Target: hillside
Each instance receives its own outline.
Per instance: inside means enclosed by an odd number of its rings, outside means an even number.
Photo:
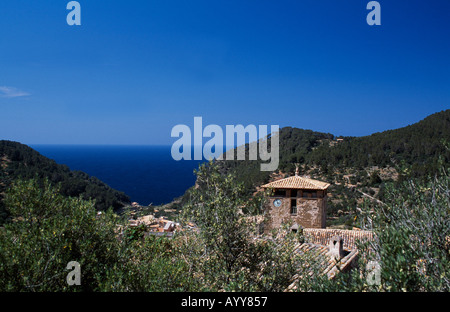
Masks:
[[[446,145],[450,145],[450,109],[429,116],[423,120],[409,126],[361,137],[341,137],[338,141],[335,135],[288,127],[282,128],[280,132],[280,164],[277,172],[273,173],[259,171],[260,166],[258,161],[221,161],[222,172],[235,172],[238,180],[244,184],[249,194],[253,193],[257,187],[274,179],[294,174],[295,164],[299,164],[301,174],[317,179],[331,183],[328,207],[328,219],[329,225],[345,224],[351,228],[357,206],[362,203],[362,198],[370,198],[374,200],[382,200],[386,183],[400,181],[406,178],[426,179],[438,172],[440,167],[450,164],[450,152]]]
[[[129,203],[129,197],[123,193],[113,189],[98,179],[80,171],[71,171],[67,166],[58,164],[55,161],[43,156],[39,153],[26,145],[16,142],[0,140],[0,225],[6,219],[7,213],[1,201],[5,191],[14,180],[21,179],[26,179],[37,178],[41,180],[47,177],[52,184],[61,183],[60,193],[66,196],[77,197],[81,195],[83,199],[95,199],[97,210],[105,210],[111,207],[116,210],[122,207],[125,203]]]
[[[323,145],[308,156],[308,160],[322,165],[329,164],[340,167],[396,166],[403,164],[412,166],[411,173],[415,177],[424,176],[437,171],[439,157],[443,157],[443,160],[448,163],[450,153],[446,148],[442,141],[450,142],[450,110],[446,110],[429,116],[423,120],[412,125],[394,130],[385,131],[380,133],[376,133],[369,136],[344,138],[343,142],[339,143],[334,146],[327,145]]]

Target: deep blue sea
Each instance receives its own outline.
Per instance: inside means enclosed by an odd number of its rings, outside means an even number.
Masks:
[[[108,146],[76,145],[30,145],[44,156],[54,160],[59,164],[65,164],[72,170],[79,170],[98,178],[113,188],[123,192],[129,196],[131,201],[135,201],[142,205],[157,205],[167,203],[179,196],[183,195],[185,191],[195,183],[194,169],[197,169],[201,161],[174,161],[171,156],[171,146]]]

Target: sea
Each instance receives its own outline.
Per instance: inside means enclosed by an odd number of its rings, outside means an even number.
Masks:
[[[186,190],[195,184],[196,177],[194,171],[204,161],[196,160],[186,160],[174,161],[171,155],[171,146],[122,146],[100,145],[32,145],[30,146],[44,156],[54,160],[59,164],[65,164],[72,170],[79,170],[96,177],[113,188],[127,194],[132,202],[137,202],[141,205],[159,205],[171,202],[175,198],[184,194]]]

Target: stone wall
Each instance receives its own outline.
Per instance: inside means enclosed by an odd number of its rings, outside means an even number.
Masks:
[[[309,199],[297,198],[297,216],[293,216],[293,218],[297,224],[301,225],[304,228],[325,228],[326,224],[326,198]]]
[[[287,223],[291,220],[293,224],[296,224],[304,228],[325,228],[326,224],[326,196],[322,198],[306,199],[308,198],[295,198],[297,206],[297,214],[291,214],[291,197],[269,197],[266,206],[266,213],[268,213],[270,217],[269,225],[264,228],[268,230],[279,228],[283,223]],[[279,199],[283,202],[280,207],[275,207],[273,203],[275,199]]]

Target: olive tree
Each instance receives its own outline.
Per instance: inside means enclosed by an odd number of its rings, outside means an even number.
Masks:
[[[216,163],[211,162],[202,165],[196,173],[197,179],[196,186],[191,190],[189,203],[183,207],[183,216],[184,222],[191,221],[198,225],[199,231],[188,233],[192,236],[188,241],[192,242],[196,247],[197,252],[194,256],[191,249],[189,259],[195,259],[196,263],[191,265],[198,276],[202,279],[206,289],[213,290],[246,291],[275,291],[284,290],[292,281],[296,266],[293,250],[296,240],[287,236],[282,239],[268,239],[256,236],[257,228],[252,215],[261,210],[263,196],[248,197],[245,193],[243,185],[237,182],[234,175],[220,172]]]

